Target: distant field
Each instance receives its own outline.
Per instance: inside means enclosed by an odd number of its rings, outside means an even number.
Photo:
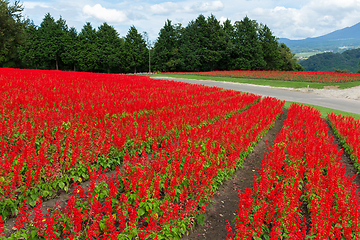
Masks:
[[[296,52],[295,57],[303,59],[303,60],[309,58],[311,56],[315,56],[313,55],[324,53],[319,51],[317,52],[307,52],[297,53]]]

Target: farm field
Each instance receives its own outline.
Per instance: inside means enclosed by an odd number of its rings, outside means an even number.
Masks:
[[[162,73],[155,75],[157,76],[193,79],[200,80],[226,81],[231,82],[244,83],[277,87],[300,88],[308,88],[321,89],[325,87],[332,87],[336,86],[337,88],[342,89],[360,86],[360,74],[356,73],[330,73],[308,72],[292,72],[270,71],[211,71],[213,72],[183,73]]]
[[[277,99],[218,88],[154,79],[144,76],[102,74],[32,70],[0,69],[1,94],[0,111],[0,148],[2,159],[0,163],[0,235],[9,239],[105,239],[179,239],[193,236],[206,218],[212,200],[221,197],[224,187],[229,186],[228,179],[251,166],[248,177],[259,176],[247,181],[232,207],[238,210],[237,216],[231,215],[236,224],[218,225],[231,237],[241,239],[254,237],[279,239],[283,237],[337,238],[355,239],[360,237],[359,198],[354,182],[357,177],[347,178],[338,149],[320,112],[310,107],[292,104],[288,110],[284,109],[284,102]],[[353,161],[358,162],[360,123],[355,118],[329,114],[331,125]],[[255,158],[257,143],[264,148],[265,158],[260,169],[262,155]],[[270,130],[274,139],[267,145],[263,142]],[[258,170],[247,160],[257,161]],[[273,133],[273,125],[281,134]],[[345,131],[351,125],[354,131]],[[326,220],[318,224],[320,218]]]

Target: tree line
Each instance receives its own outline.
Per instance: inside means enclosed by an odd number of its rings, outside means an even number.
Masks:
[[[174,24],[168,19],[160,32],[154,45],[148,40],[147,33],[139,33],[135,26],[131,26],[125,37],[120,37],[114,27],[104,23],[96,29],[88,21],[78,33],[74,27],[69,28],[63,18],[56,20],[48,13],[43,19],[39,27],[32,22],[21,18],[22,6],[16,2],[12,7],[7,0],[0,0],[0,26],[8,36],[1,38],[5,35],[0,33],[0,43],[2,47],[0,51],[0,66],[9,67],[66,70],[115,73],[146,72],[150,69],[149,59],[151,55],[151,70],[164,72],[183,71],[240,70],[304,70],[284,43],[279,44],[276,38],[268,27],[246,17],[242,20],[232,24],[230,20],[221,23],[212,15],[206,18],[201,15],[184,27],[180,24]]]

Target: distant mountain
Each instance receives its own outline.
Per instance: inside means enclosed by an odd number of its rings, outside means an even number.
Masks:
[[[360,47],[360,22],[352,26],[337,30],[325,35],[313,38],[308,38],[300,40],[292,40],[285,38],[280,38],[278,41],[286,44],[294,53],[316,51],[325,51],[342,52],[349,48],[355,48]]]
[[[360,68],[359,64],[360,60],[360,48],[348,50],[342,53],[336,53],[328,52],[320,54],[315,55],[310,57],[306,60],[299,62],[304,67],[306,71],[332,72],[336,69],[342,70],[346,70],[350,72],[357,72]]]

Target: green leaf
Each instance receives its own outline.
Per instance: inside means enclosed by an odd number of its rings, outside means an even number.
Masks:
[[[99,225],[101,230],[103,231],[105,228],[105,224],[101,222],[100,223]]]
[[[39,195],[37,194],[31,194],[31,199],[35,201],[37,201],[39,197]]]
[[[145,210],[142,208],[140,208],[138,212],[139,216],[141,216],[145,214]]]
[[[36,203],[37,202],[33,200],[29,200],[31,201],[28,201],[28,204],[33,207],[35,207]]]
[[[49,191],[45,191],[47,190],[43,191],[41,195],[43,196],[41,197],[47,197],[49,195]]]
[[[59,186],[62,190],[65,186],[65,183],[63,182],[59,182]]]

